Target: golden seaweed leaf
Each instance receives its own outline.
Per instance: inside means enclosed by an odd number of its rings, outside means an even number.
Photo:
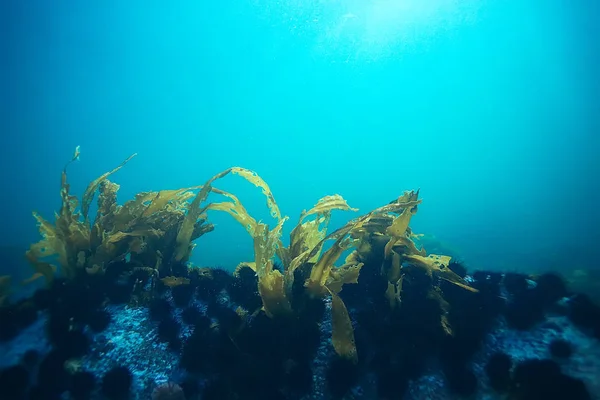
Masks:
[[[113,229],[115,231],[127,231],[133,226],[135,226],[138,220],[142,215],[148,206],[148,205],[156,196],[158,192],[143,192],[135,195],[134,199],[128,201],[116,209],[112,218],[114,222]]]
[[[323,215],[328,213],[334,210],[357,211],[359,210],[357,208],[353,208],[348,205],[346,201],[341,195],[336,194],[334,195],[326,196],[318,200],[317,204],[311,209],[302,213],[301,220],[310,215],[317,214]]]
[[[98,210],[96,214],[96,221],[103,218],[106,218],[113,215],[118,207],[117,202],[117,193],[120,188],[118,184],[112,182],[106,179],[100,183],[99,187],[98,206]],[[106,226],[102,226],[104,230],[109,231],[112,229],[112,226]]]
[[[142,229],[138,229],[128,232],[124,232],[118,231],[111,234],[106,237],[105,242],[113,244],[121,241],[124,239],[129,238],[146,237],[144,236],[160,238],[164,233],[161,231],[151,228],[144,228]]]
[[[60,190],[61,202],[61,207],[58,214],[56,224],[57,228],[63,231],[67,231],[70,225],[79,221],[80,214],[76,210],[79,202],[75,196],[70,195],[70,184],[68,183],[66,170],[63,170],[61,174],[61,186]]]
[[[400,280],[401,274],[401,258],[400,254],[399,254],[394,251],[392,251],[392,260],[391,267],[387,272],[387,276],[388,282],[397,282],[399,278]]]
[[[391,225],[387,227],[385,232],[388,236],[400,238],[401,237],[405,237],[410,221],[410,220],[414,214],[411,208],[405,208],[399,216],[393,219]]]
[[[98,207],[95,219],[90,232],[90,248],[94,248],[102,243],[104,232],[108,231],[109,232],[114,229],[114,217],[115,213],[118,208],[117,201],[117,191],[119,190],[120,186],[106,179],[99,184]]]
[[[54,267],[42,259],[56,256],[60,265],[60,273],[68,279],[75,276],[78,265],[80,251],[87,251],[100,243],[102,234],[100,225],[104,217],[112,213],[116,205],[114,201],[118,186],[104,183],[107,176],[119,169],[120,167],[101,177],[88,186],[82,202],[82,209],[85,221],[81,221],[82,214],[77,211],[78,202],[75,196],[70,195],[70,186],[68,182],[66,169],[70,162],[62,170],[60,191],[61,201],[61,206],[54,225],[51,224],[36,213],[33,214],[37,221],[42,240],[32,245],[26,254],[28,260],[37,273],[45,277],[48,283],[52,281]],[[94,193],[101,184],[103,184],[102,197],[99,201],[99,211],[93,232],[87,221],[87,212]],[[71,162],[78,156],[78,150]],[[130,156],[121,166],[131,158]],[[30,281],[38,276],[34,275]]]
[[[411,205],[403,209],[402,213],[397,217],[395,218],[390,226],[386,228],[386,235],[390,236],[390,239],[388,243],[385,248],[384,253],[385,258],[388,258],[394,245],[400,240],[406,238],[409,224],[412,217],[416,211],[416,207],[417,201],[409,204]]]
[[[81,207],[83,216],[87,221],[90,206],[96,191],[101,183],[107,178],[111,175],[118,171],[128,162],[138,154],[134,153],[126,159],[118,166],[112,170],[103,174],[90,183],[83,194]]]
[[[399,276],[401,277],[395,282],[387,281],[387,289],[385,293],[385,297],[386,297],[389,303],[392,310],[399,306],[401,302],[401,295],[403,279],[403,276]]]
[[[110,261],[123,258],[127,253],[145,250],[141,247],[145,246],[145,238],[159,238],[163,236],[164,232],[151,228],[140,228],[129,232],[116,231],[116,232],[107,233],[103,236],[103,240],[101,244],[95,248],[93,255],[89,257],[86,263],[88,267],[98,265],[103,269]]]
[[[48,262],[42,261],[36,255],[31,249],[26,252],[26,258],[32,266],[34,268],[35,272],[31,277],[23,281],[23,284],[27,284],[32,282],[40,278],[40,277],[44,277],[47,285],[53,284],[56,267]]]
[[[292,290],[294,282],[294,275],[297,268],[306,263],[314,263],[318,260],[323,245],[327,227],[329,220],[329,216],[319,215],[314,220],[302,222],[303,217],[301,217],[299,223],[292,231],[290,235],[290,245],[285,248],[281,242],[277,248],[277,254],[284,264],[285,283],[287,294],[291,297]]]
[[[394,216],[389,214],[379,214],[373,213],[364,224],[362,228],[355,231],[360,235],[358,236],[363,236],[367,234],[382,234],[392,223],[394,219]]]
[[[292,308],[289,300],[286,294],[283,275],[277,270],[273,270],[259,278],[258,290],[261,297],[265,313],[270,317],[285,315],[292,313]]]
[[[202,213],[201,204],[208,196],[212,189],[211,185],[215,180],[223,178],[230,173],[232,169],[230,168],[215,175],[206,182],[199,191],[190,205],[188,206],[187,213],[177,233],[176,242],[176,247],[174,256],[176,261],[188,260],[190,254],[191,248],[190,248],[193,231],[198,219]]]
[[[446,335],[453,336],[453,330],[450,322],[448,316],[450,309],[450,305],[443,296],[441,289],[437,286],[432,286],[428,291],[427,298],[432,299],[439,305],[441,311],[440,316],[440,325]]]
[[[214,210],[226,212],[242,225],[251,236],[254,237],[257,226],[257,222],[253,217],[252,218],[236,196],[230,193],[214,188],[213,187],[212,192],[225,196],[232,201],[228,202],[212,203],[205,207],[206,210]]]
[[[344,284],[354,284],[358,283],[358,279],[361,269],[364,265],[364,263],[358,263],[354,264],[346,264],[342,266],[335,268],[331,268],[329,276],[326,285],[332,293],[340,293]]]
[[[201,215],[198,220],[196,225],[193,230],[191,239],[192,241],[197,239],[205,234],[214,230],[214,225],[211,223],[207,222],[206,217],[205,219],[203,215]]]
[[[305,286],[311,295],[320,296],[329,293],[332,297],[332,314],[333,324],[332,341],[337,354],[355,361],[357,357],[352,326],[347,310],[343,302],[337,295],[343,284],[357,282],[358,276],[362,263],[354,264],[352,274],[342,275],[332,266],[344,250],[351,246],[358,246],[356,251],[347,257],[347,261],[354,262],[360,260],[361,254],[358,249],[362,249],[362,255],[366,256],[372,251],[373,247],[367,240],[367,235],[373,237],[377,235],[381,236],[384,240],[389,241],[389,236],[383,236],[384,232],[393,235],[400,235],[394,243],[406,239],[410,242],[410,231],[406,223],[410,216],[416,211],[416,207],[419,203],[418,192],[407,192],[397,200],[374,210],[367,214],[353,220],[325,237],[322,242],[331,239],[337,240],[333,246],[323,254],[313,266],[310,276],[305,282]],[[387,293],[388,298],[395,305],[399,303],[402,280],[401,274],[396,282],[390,282]],[[400,258],[391,261],[394,267],[389,278],[397,277],[401,268]],[[321,251],[316,246],[304,259],[308,259]],[[388,217],[388,213],[396,213],[403,217]],[[390,252],[394,245],[390,244]]]
[[[41,258],[46,257],[57,256],[58,260],[61,265],[67,264],[68,260],[67,251],[62,233],[58,231],[57,227],[53,225],[36,212],[32,213],[37,222],[38,226],[38,230],[42,238],[39,242],[31,245],[28,253],[36,258]]]
[[[431,276],[433,272],[438,270],[449,265],[451,258],[450,256],[431,254],[427,256],[415,255],[405,255],[404,258],[407,261],[416,266],[421,267],[426,270],[429,276]]]
[[[350,319],[348,311],[344,303],[338,295],[332,292],[331,291],[332,304],[331,302],[332,320],[332,344],[337,354],[352,361],[353,363],[357,363],[358,359],[352,323]]]
[[[163,210],[169,205],[172,204],[175,208],[179,208],[183,203],[193,196],[191,190],[201,189],[201,187],[191,187],[175,190],[162,190],[156,193],[141,215],[142,218]]]
[[[418,249],[412,239],[408,237],[400,238],[393,244],[392,250],[397,253],[400,254],[414,255],[427,256],[426,252],[424,248]]]
[[[348,247],[349,242],[348,238],[341,236],[319,259],[312,269],[309,278],[305,281],[305,286],[307,289],[313,296],[320,297],[325,294],[324,290],[332,268],[337,260]]]
[[[284,276],[278,271],[273,269],[273,258],[280,247],[282,227],[288,217],[282,217],[269,187],[255,172],[237,167],[235,167],[216,175],[207,182],[194,201],[200,198],[205,199],[210,191],[227,197],[230,201],[209,204],[200,210],[198,201],[197,208],[202,212],[212,210],[222,211],[228,213],[246,229],[253,239],[255,262],[241,264],[237,268],[250,267],[255,271],[258,277],[258,289],[261,296],[265,313],[271,317],[280,314],[286,314],[291,312],[291,306],[284,290]],[[256,221],[248,212],[236,196],[230,193],[211,187],[211,183],[215,180],[226,176],[230,171],[238,175],[261,188],[267,199],[267,203],[272,215],[278,220],[276,225],[271,231],[266,224]],[[188,217],[195,206],[193,204],[188,211]]]
[[[404,255],[403,259],[411,264],[424,269],[430,277],[433,275],[472,292],[478,292],[478,290],[468,285],[468,283],[458,275],[448,268],[451,258],[450,256],[432,254],[428,256],[416,255]]]
[[[299,255],[293,259],[289,265],[284,269],[285,287],[287,295],[290,299],[292,297],[293,289],[295,278],[294,273],[296,269],[308,262],[308,261],[311,256],[313,249],[309,248]]]
[[[166,286],[171,288],[177,286],[190,284],[190,280],[186,278],[182,277],[169,276],[167,277],[161,279],[161,280],[165,285]]]
[[[308,211],[303,211],[296,226],[292,231],[290,235],[290,247],[284,248],[281,244],[278,254],[283,262],[285,267],[289,268],[292,265],[292,261],[310,249],[311,251],[311,257],[307,260],[302,260],[302,263],[307,262],[316,263],[320,255],[330,219],[331,211],[336,210],[357,211],[358,209],[350,207],[342,196],[336,194],[319,199],[316,205]],[[315,220],[304,221],[306,217],[317,214]],[[296,260],[293,264],[296,267],[302,264]],[[294,267],[290,272],[293,278]]]
[[[78,270],[102,271],[107,263],[125,257],[128,253],[135,258],[135,262],[150,265],[157,263],[155,255],[160,250],[167,251],[171,257],[169,249],[176,240],[176,236],[183,234],[179,227],[190,228],[186,233],[192,240],[213,229],[212,224],[207,224],[201,213],[197,214],[195,209],[192,213],[199,218],[193,218],[184,211],[189,205],[187,200],[193,197],[192,188],[142,193],[136,195],[135,199],[119,207],[115,197],[120,186],[109,181],[108,177],[120,169],[136,155],[134,154],[121,163],[118,167],[100,176],[88,185],[81,201],[81,212],[78,211],[78,199],[70,194],[70,186],[67,179],[67,167],[73,160],[68,163],[62,171],[60,192],[61,198],[61,206],[53,225],[34,212],[42,239],[37,243],[31,245],[26,255],[35,271],[34,276],[26,281],[31,281],[42,276],[49,282],[53,279],[52,273],[57,269],[51,264],[55,258],[60,267],[60,273],[68,279],[74,277]],[[98,200],[98,210],[92,224],[88,215],[90,206],[96,191],[99,191]],[[184,221],[187,215],[188,221]]]
[[[61,190],[63,194],[63,204],[60,212],[56,217],[56,226],[50,223],[35,212],[32,213],[38,224],[38,229],[43,239],[31,245],[26,253],[26,257],[35,272],[33,277],[23,282],[32,282],[38,278],[40,273],[49,285],[52,281],[54,272],[57,268],[42,259],[49,258],[56,258],[61,268],[60,270],[62,275],[68,278],[75,276],[77,255],[80,250],[89,248],[89,227],[75,219],[71,208],[65,202],[71,203],[71,199],[68,193],[68,185],[63,179],[63,186]]]
[[[282,254],[278,254],[287,268],[290,265],[294,259],[307,250],[313,250],[317,245],[321,244],[322,239],[325,237],[328,223],[329,223],[329,216],[319,216],[313,220],[302,222],[302,217],[290,235],[290,245],[286,248],[282,248]],[[313,256],[314,261],[318,258],[320,251]]]
[[[279,271],[273,269],[273,258],[275,254],[275,244],[279,238],[282,226],[285,219],[282,219],[274,230],[270,232],[265,224],[259,223],[257,225],[254,238],[255,266],[258,279],[258,290],[261,297],[265,313],[270,317],[277,315],[283,315],[291,313],[292,309],[285,290],[283,276]]]
[[[267,205],[270,211],[272,217],[278,220],[282,218],[279,208],[269,187],[265,181],[255,172],[241,167],[232,167],[231,172],[242,177],[257,187],[261,188],[262,192],[265,196],[267,200]]]

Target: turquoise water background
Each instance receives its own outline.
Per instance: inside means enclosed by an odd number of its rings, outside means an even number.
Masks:
[[[472,268],[524,270],[589,268],[597,266],[600,231],[598,161],[600,126],[600,3],[591,0],[419,1],[414,0],[292,1],[239,0],[203,1],[64,1],[4,2],[0,8],[2,27],[1,129],[2,201],[0,239],[7,254],[38,239],[32,209],[49,218],[59,205],[59,172],[79,144],[82,158],[68,170],[74,193],[81,194],[88,183],[136,151],[139,155],[111,178],[122,186],[118,198],[123,202],[139,192],[197,185],[230,165],[254,169],[268,182],[284,214],[289,215],[288,233],[302,210],[311,207],[321,196],[339,193],[363,213],[392,200],[406,190],[420,188],[423,203],[413,221],[414,231],[436,236],[433,241],[459,255]],[[199,239],[194,261],[199,264],[230,267],[253,258],[251,238],[228,215],[210,214],[217,230]],[[214,186],[237,193],[252,214],[268,220],[264,199],[256,188],[236,177],[229,177]],[[337,213],[333,222],[338,226],[357,213]]]

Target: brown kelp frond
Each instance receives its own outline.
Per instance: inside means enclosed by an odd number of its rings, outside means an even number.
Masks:
[[[31,280],[42,275],[50,283],[56,269],[51,263],[56,260],[60,266],[60,274],[70,280],[80,271],[91,273],[102,273],[108,263],[130,256],[132,263],[151,268],[162,265],[164,257],[168,266],[173,256],[177,234],[185,234],[188,249],[190,241],[213,229],[195,206],[199,201],[190,205],[188,201],[195,195],[191,192],[197,187],[141,193],[120,207],[117,202],[118,185],[109,181],[107,177],[116,172],[135,156],[135,154],[128,158],[116,168],[104,174],[89,184],[82,198],[81,205],[81,213],[76,209],[79,203],[76,197],[70,194],[66,168],[62,171],[61,188],[61,207],[53,225],[34,212],[42,239],[31,246],[26,255],[35,272]],[[90,204],[98,190],[98,209],[92,223],[88,215]],[[205,196],[200,189],[200,197]]]
[[[100,183],[98,199],[97,203],[98,207],[92,230],[97,234],[102,231],[110,231],[114,229],[115,225],[115,221],[114,217],[119,207],[117,203],[117,193],[120,188],[118,184],[111,182],[107,179]]]
[[[331,305],[332,309],[332,343],[335,351],[339,355],[350,360],[354,363],[358,363],[358,356],[355,341],[353,328],[347,308],[341,298],[336,293],[330,292],[332,301]]]
[[[297,268],[306,263],[310,263],[315,264],[319,259],[327,232],[328,225],[330,220],[331,211],[336,210],[357,211],[357,209],[350,207],[342,196],[336,194],[319,199],[316,205],[308,211],[303,211],[296,226],[292,231],[290,235],[290,243],[287,248],[280,244],[277,250],[277,254],[284,264],[286,288],[289,296],[291,292],[294,282],[294,274]],[[306,220],[307,216],[316,216],[311,220]]]
[[[141,215],[142,218],[166,209],[173,210],[184,210],[188,200],[193,197],[192,190],[196,190],[202,187],[194,187],[186,188],[175,190],[162,190],[155,193],[153,197],[144,209]]]
[[[252,237],[254,237],[257,229],[257,222],[253,217],[252,218],[236,196],[230,193],[214,188],[213,187],[212,192],[225,196],[231,200],[230,202],[211,203],[204,208],[207,210],[214,210],[226,212],[229,214],[241,224]]]
[[[182,277],[168,276],[161,279],[161,281],[168,287],[174,287],[182,285],[187,285],[190,283],[190,279]]]
[[[412,217],[417,212],[417,205],[422,202],[418,198],[418,191],[414,192],[405,192],[404,195],[399,198],[397,204],[402,210],[398,216],[394,217],[391,224],[385,229],[385,234],[391,238],[385,248],[385,257],[387,258],[391,255],[391,251],[394,245],[399,241],[405,239],[410,235],[409,224]],[[396,212],[400,211],[399,209],[394,211]]]
[[[402,290],[403,276],[402,274],[394,283],[390,281],[387,282],[387,288],[385,294],[385,296],[388,301],[390,305],[390,309],[395,309],[401,303],[401,299],[400,295]]]
[[[212,203],[206,206],[204,210],[217,210],[227,212],[243,226],[253,238],[255,236],[258,223],[247,211],[236,196],[228,192],[215,188],[211,188],[212,192],[225,196],[232,201],[217,203]],[[287,220],[287,217],[282,217],[281,213],[270,188],[267,184],[256,172],[240,167],[233,167],[226,171],[238,175],[254,185],[262,189],[262,193],[265,195],[271,216],[276,219],[278,225],[283,224],[282,220]]]
[[[409,272],[403,264],[412,265],[426,269],[428,273],[472,292],[476,291],[447,267],[451,257],[433,255],[427,256],[424,249],[418,249],[413,241],[414,235],[409,226],[410,221],[421,201],[418,197],[418,191],[406,192],[395,201],[390,203],[356,219],[328,235],[311,252],[304,256],[306,260],[319,253],[321,244],[327,240],[335,240],[333,246],[323,254],[313,266],[305,285],[310,294],[317,296],[329,293],[332,297],[332,311],[337,319],[340,329],[334,333],[338,354],[354,359],[353,334],[343,327],[350,323],[346,308],[340,306],[341,300],[332,296],[342,290],[343,284],[356,282],[363,264],[362,259],[383,259],[382,271],[388,282],[387,290],[382,294],[389,300],[391,309],[400,305],[403,278]],[[439,303],[443,310],[447,310],[449,306],[443,297],[440,289],[436,284],[427,292]],[[334,264],[342,253],[351,247],[356,248],[346,259],[345,265],[335,268]],[[444,313],[440,318],[440,323],[446,333],[453,332]],[[372,252],[382,251],[380,258]]]
[[[326,231],[332,209],[356,211],[339,195],[329,196],[320,199],[315,207],[302,213],[296,226],[291,233],[289,247],[283,247],[281,240],[282,227],[287,218],[281,216],[271,191],[259,176],[246,170],[239,170],[241,175],[263,189],[272,216],[278,220],[276,225],[271,231],[266,224],[257,221],[250,216],[237,197],[229,193],[214,189],[213,191],[226,197],[231,201],[220,203],[211,203],[204,209],[225,211],[242,224],[253,238],[255,258],[255,262],[239,264],[238,268],[252,268],[258,276],[258,290],[262,300],[264,312],[271,317],[286,315],[293,312],[291,304],[292,290],[295,269],[307,263],[315,262],[305,286],[310,294],[320,297],[331,296],[333,325],[332,340],[335,350],[342,356],[356,361],[356,350],[352,326],[347,309],[338,294],[345,283],[356,283],[362,264],[349,262],[338,268],[333,267],[336,261],[355,241],[347,235],[365,221],[360,219],[354,221],[326,236]],[[272,268],[276,253],[284,263],[284,274]],[[324,244],[328,239],[336,240],[332,247],[323,254],[320,253]],[[306,217],[315,215],[315,219],[306,221]]]
[[[411,203],[400,201],[401,197],[397,203],[389,204],[374,210],[369,213],[350,221],[342,227],[331,233],[322,239],[305,258],[310,259],[316,254],[320,253],[320,248],[326,240],[336,240],[332,247],[323,254],[314,265],[311,271],[310,276],[304,284],[313,295],[319,295],[329,283],[330,275],[335,263],[342,253],[353,246],[361,246],[365,243],[360,238],[367,232],[365,227],[370,225],[369,229],[375,229],[376,225],[373,221],[388,221],[390,220],[381,218],[380,214],[384,212],[397,211],[409,206],[414,207]],[[345,269],[350,268],[356,275],[356,280],[362,264],[358,261],[360,256],[352,254],[346,259]],[[343,276],[336,268],[337,276]]]
[[[254,237],[254,243],[256,270],[258,277],[258,290],[263,302],[263,308],[266,314],[271,317],[279,315],[288,315],[292,310],[290,300],[286,294],[284,283],[284,277],[280,271],[273,269],[275,250],[281,231],[282,222],[280,222],[274,230],[270,232],[265,224],[258,224],[256,235]]]
[[[332,269],[335,263],[344,251],[345,251],[350,247],[351,241],[346,237],[342,236],[322,255],[312,269],[309,278],[305,281],[305,286],[310,293],[315,296],[322,296],[327,293],[325,289]]]
[[[177,231],[186,214],[190,199],[194,196],[193,190],[200,188],[198,187],[190,187],[177,190],[165,190],[157,192],[145,192],[137,194],[133,200],[128,201],[122,206],[117,206],[114,213],[112,215],[113,225],[104,227],[107,230],[111,229],[117,231],[128,231],[134,226],[139,226],[145,224],[168,233],[174,229]]]
[[[291,233],[289,251],[289,256],[292,260],[308,249],[315,249],[325,237],[332,210],[358,211],[358,209],[350,207],[342,196],[337,195],[326,196],[318,200],[317,204],[311,209],[302,213],[297,225]],[[318,247],[316,254],[313,255],[309,262],[314,261],[318,258],[321,247]],[[305,221],[307,216],[316,215],[314,220]]]
[[[112,170],[105,173],[90,183],[83,194],[81,208],[84,219],[87,219],[90,205],[97,190],[100,184],[111,175],[118,171],[128,162],[138,154],[134,153],[126,159],[118,166]]]
[[[274,199],[273,195],[269,187],[263,179],[255,172],[244,168],[238,167],[234,167],[230,169],[232,173],[240,176],[261,189],[267,200],[267,205],[270,211],[273,218],[280,220],[282,217],[278,206]]]
[[[191,243],[194,230],[194,228],[203,211],[200,204],[208,197],[212,189],[211,185],[214,181],[223,178],[233,170],[230,168],[215,175],[206,182],[198,192],[189,206],[187,212],[177,233],[176,241],[175,258],[176,261],[187,261],[193,248]]]
[[[425,269],[428,275],[437,277],[472,292],[477,292],[477,289],[469,286],[467,282],[455,273],[448,267],[451,257],[447,256],[434,255],[424,256],[415,254],[413,255],[407,255],[403,256],[404,260],[409,264]]]
[[[192,210],[202,213],[213,210],[226,212],[242,225],[254,240],[255,262],[241,264],[241,267],[250,267],[255,271],[258,277],[258,289],[262,299],[264,312],[271,317],[276,315],[287,314],[291,313],[291,306],[284,290],[284,277],[278,270],[274,270],[273,266],[275,254],[281,243],[281,232],[287,217],[282,217],[271,190],[264,180],[255,172],[239,167],[233,167],[214,176],[203,186],[190,207],[186,219],[195,220],[194,215],[190,216]],[[216,180],[224,177],[231,172],[240,176],[261,189],[266,198],[271,215],[278,221],[272,230],[264,223],[256,221],[248,212],[236,196],[228,192],[210,186]],[[221,195],[229,199],[230,201],[211,203],[200,209],[200,203],[208,197],[209,192]],[[185,257],[185,242],[179,243],[180,235],[178,235],[178,250],[177,257]],[[181,229],[185,228],[185,221]]]
[[[54,276],[57,269],[55,265],[45,261],[42,261],[36,256],[34,251],[30,250],[26,252],[26,258],[35,271],[30,278],[28,278],[21,283],[28,284],[33,282],[42,277],[43,277],[48,285],[51,285],[54,279]]]
[[[303,212],[300,218],[301,221],[305,219],[308,216],[315,214],[325,215],[329,213],[333,210],[358,211],[358,209],[350,207],[342,196],[336,194],[334,195],[326,196],[318,200],[317,204],[311,209]]]
[[[178,277],[173,267],[189,260],[196,239],[215,228],[205,217],[210,210],[226,212],[242,225],[253,239],[255,260],[238,265],[236,275],[243,268],[251,268],[256,274],[264,312],[270,317],[284,316],[301,310],[304,295],[319,298],[331,298],[332,326],[332,342],[337,354],[353,361],[357,359],[352,323],[346,306],[339,295],[345,284],[357,283],[362,267],[375,265],[387,282],[387,289],[384,294],[393,309],[401,305],[403,285],[417,271],[426,271],[432,285],[425,292],[445,310],[449,307],[439,286],[441,279],[470,291],[476,291],[447,267],[451,257],[429,255],[415,244],[417,237],[410,228],[410,223],[420,204],[419,191],[407,191],[393,201],[354,219],[332,232],[328,232],[332,210],[355,211],[340,195],[324,196],[311,209],[303,211],[291,233],[288,247],[283,245],[282,230],[288,216],[283,216],[267,183],[256,172],[240,167],[232,167],[216,174],[201,186],[141,193],[121,206],[117,203],[118,186],[107,178],[124,166],[133,156],[120,165],[91,182],[79,203],[76,197],[70,194],[65,166],[61,181],[61,206],[54,225],[34,213],[43,239],[30,247],[27,257],[35,270],[33,278],[44,277],[51,283],[56,269],[51,263],[53,257],[59,262],[61,274],[70,279],[83,270],[90,274],[102,273],[108,263],[126,258],[139,268],[152,269],[152,277],[162,277],[164,284],[170,287],[187,284],[186,278]],[[251,216],[236,195],[213,187],[214,182],[231,174],[241,177],[261,189],[274,222],[271,226]],[[90,203],[98,191],[98,211],[93,220],[89,217]],[[206,202],[212,192],[226,199],[220,202]],[[440,322],[446,332],[452,332],[448,320],[442,315]],[[283,271],[273,267],[276,255],[283,263]],[[350,252],[341,266],[337,266],[340,258],[346,251]],[[303,280],[304,285],[294,285],[295,275]]]
[[[419,249],[415,243],[419,236],[413,233],[409,226],[410,221],[421,201],[418,197],[418,192],[411,191],[403,194],[398,200],[372,212],[369,220],[359,229],[353,233],[360,241],[353,260],[358,261],[369,259],[381,260],[382,264],[381,271],[387,282],[387,288],[384,294],[389,302],[391,310],[397,308],[401,303],[404,278],[420,270],[433,279],[429,281],[431,286],[424,291],[430,300],[436,301],[444,312],[440,317],[440,325],[447,334],[452,334],[452,328],[446,316],[449,307],[439,286],[441,279],[471,292],[478,292],[474,288],[448,268],[450,256],[428,255],[423,247]],[[379,257],[373,252],[381,252]]]
[[[353,241],[344,235],[359,222],[350,224],[326,238],[326,230],[332,210],[355,210],[339,195],[327,196],[319,200],[313,208],[302,213],[296,226],[291,233],[289,247],[284,247],[281,241],[281,232],[287,217],[282,217],[274,197],[268,185],[254,172],[236,167],[231,170],[262,189],[272,216],[277,219],[276,225],[271,231],[267,225],[257,221],[250,216],[237,197],[230,193],[213,188],[213,192],[227,197],[230,201],[210,204],[203,209],[223,211],[228,213],[246,229],[253,239],[254,245],[255,261],[251,263],[242,263],[238,268],[252,267],[258,277],[258,290],[263,302],[263,309],[268,316],[272,317],[292,313],[291,294],[295,269],[308,262],[315,262],[316,266],[312,269],[311,276],[315,283],[306,285],[318,296],[332,295],[336,297],[344,283],[356,282],[362,264],[349,265],[330,275],[331,268],[342,253]],[[341,299],[337,298],[333,310],[336,320],[335,347],[340,350],[340,354],[353,358],[355,351],[353,335],[347,336],[348,325],[352,333],[351,323]],[[321,250],[326,239],[340,236],[338,240],[330,250],[321,256]],[[272,268],[276,253],[284,263],[284,274]],[[315,219],[306,221],[306,217],[315,215]],[[352,348],[354,353],[346,348]]]
[[[89,225],[80,220],[81,214],[76,211],[77,199],[69,193],[70,187],[67,181],[66,171],[63,170],[60,189],[62,203],[59,213],[55,215],[56,221],[54,226],[34,211],[33,215],[38,223],[38,228],[42,238],[39,242],[31,245],[26,255],[36,274],[40,274],[45,277],[48,284],[52,281],[55,269],[51,263],[41,260],[48,257],[56,258],[61,268],[61,272],[66,278],[74,277],[78,251],[89,249],[90,233]]]
[[[68,278],[74,277],[78,267],[82,267],[81,254],[91,253],[96,246],[100,246],[105,239],[105,229],[102,225],[111,225],[110,217],[116,210],[116,193],[119,187],[107,181],[107,177],[118,170],[135,155],[131,156],[116,168],[93,181],[86,190],[83,196],[81,204],[81,214],[77,209],[79,203],[76,197],[70,194],[70,186],[67,179],[67,166],[79,157],[79,148],[77,148],[73,157],[63,170],[61,176],[61,206],[54,225],[44,219],[34,212],[42,239],[37,243],[33,244],[25,255],[35,270],[34,276],[44,276],[47,282],[51,282],[54,275],[54,266],[43,259],[50,257],[56,258],[61,268],[60,271],[62,275]],[[92,228],[87,221],[89,207],[95,193],[100,187],[99,209]]]
[[[340,293],[344,284],[354,284],[358,283],[358,279],[362,266],[363,268],[364,263],[352,261],[348,261],[348,258],[345,264],[336,268],[332,268],[329,273],[329,276],[327,280],[326,285],[332,293]]]

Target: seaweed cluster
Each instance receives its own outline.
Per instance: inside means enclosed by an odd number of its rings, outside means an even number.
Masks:
[[[471,396],[479,386],[471,361],[486,337],[502,316],[514,329],[531,329],[568,292],[560,277],[550,274],[535,277],[479,271],[468,278],[463,264],[444,255],[428,254],[409,225],[421,202],[418,191],[410,191],[328,233],[332,211],[356,211],[339,195],[326,196],[301,214],[285,245],[282,230],[289,217],[283,216],[267,183],[254,172],[240,167],[227,168],[198,187],[142,193],[120,206],[116,200],[119,186],[107,179],[133,157],[91,182],[80,200],[70,194],[66,165],[61,179],[61,207],[54,225],[35,213],[42,239],[25,254],[36,272],[28,282],[44,277],[48,286],[23,302],[3,307],[2,325],[11,320],[9,338],[36,318],[37,313],[47,313],[46,332],[53,349],[39,364],[38,379],[28,398],[53,398],[68,390],[74,398],[87,398],[97,386],[108,399],[126,396],[131,385],[131,372],[122,365],[107,371],[99,385],[89,372],[65,368],[90,351],[89,335],[104,331],[112,319],[104,308],[111,303],[148,308],[157,339],[178,355],[187,379],[155,388],[156,399],[172,392],[189,399],[202,392],[202,399],[300,398],[315,391],[316,368],[322,368],[330,397],[343,398],[367,376],[375,376],[378,399],[402,399],[411,383],[436,364],[443,370],[449,390],[456,395]],[[217,268],[198,268],[188,263],[196,239],[215,228],[208,221],[208,212],[227,212],[246,229],[254,244],[254,259],[240,264],[233,273]],[[235,195],[214,187],[215,182],[231,174],[242,178],[261,189],[274,222],[271,226],[252,217]],[[487,370],[492,388],[523,399],[540,388],[523,388],[525,371],[539,371],[526,366],[513,371],[512,360],[500,354],[489,359]],[[598,336],[598,307],[581,296],[575,297],[567,312],[573,322]],[[10,278],[1,278],[0,301],[6,295]],[[567,354],[564,343],[554,343],[554,353]],[[226,199],[221,202],[206,202],[211,192]],[[95,217],[89,215],[96,192],[98,196]],[[315,358],[327,358],[326,366],[315,365]],[[15,390],[15,398],[26,398],[24,391]],[[330,337],[331,351],[321,345]],[[579,383],[568,376],[560,382]],[[552,376],[562,376],[553,365]]]

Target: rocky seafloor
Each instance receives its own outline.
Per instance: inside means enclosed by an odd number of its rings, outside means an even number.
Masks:
[[[79,314],[60,302],[71,295],[57,291],[35,296],[33,301],[3,312],[0,329],[0,398],[4,400],[39,399],[251,399],[255,398],[304,399],[482,399],[530,398],[561,399],[600,399],[600,343],[598,339],[599,309],[583,295],[572,293],[559,285],[539,286],[524,275],[512,274],[486,296],[469,299],[474,305],[466,318],[449,318],[460,327],[452,339],[427,338],[427,329],[421,330],[425,342],[397,344],[395,340],[418,340],[400,331],[389,331],[390,316],[380,328],[388,336],[378,337],[369,321],[377,316],[377,307],[365,306],[370,298],[352,299],[367,283],[365,279],[345,295],[356,334],[359,360],[356,364],[339,360],[331,343],[331,301],[324,300],[314,340],[309,329],[290,342],[281,344],[279,335],[289,334],[269,325],[266,334],[261,328],[261,315],[240,313],[239,305],[230,299],[227,288],[222,288],[211,302],[196,290],[182,295],[185,291],[166,289],[161,297],[146,305],[102,303],[90,321],[78,322]],[[239,318],[244,320],[242,332],[257,330],[263,337],[253,337],[251,350],[244,350],[245,339],[223,334],[229,321]],[[480,273],[468,278],[477,286],[477,280],[489,282],[491,274]],[[530,306],[540,297],[553,299],[541,308]],[[288,346],[291,350],[272,350],[280,356],[269,354],[270,349]],[[293,357],[295,345],[306,354]],[[199,338],[201,328],[209,332]],[[416,353],[406,350],[417,347]],[[486,319],[484,330],[480,322]],[[272,360],[279,365],[267,365]]]

